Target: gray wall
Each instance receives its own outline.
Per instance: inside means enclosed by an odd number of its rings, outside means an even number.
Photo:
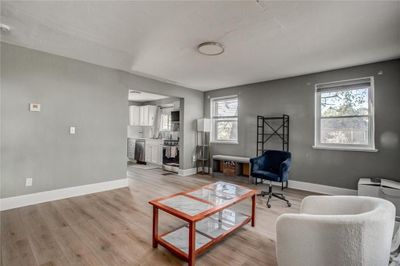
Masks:
[[[224,154],[254,156],[256,149],[256,115],[280,115],[284,112],[290,116],[290,150],[293,154],[293,166],[290,179],[352,189],[356,189],[358,178],[375,176],[389,178],[400,181],[400,146],[399,142],[400,134],[400,60],[393,60],[384,62],[290,78],[236,87],[206,92],[204,110],[206,118],[210,113],[210,97],[215,97],[235,94],[239,95],[239,144],[213,144],[212,148],[213,154]],[[316,150],[312,148],[314,140],[314,83],[336,81],[367,76],[375,76],[375,102],[376,146],[379,151],[375,153],[325,150]],[[384,75],[376,75],[381,69]]]
[[[164,83],[123,72],[12,45],[1,43],[1,198],[111,180],[126,177],[126,127],[128,123],[128,89],[134,89],[184,98],[185,115],[184,120],[184,169],[193,167],[192,158],[195,142],[193,120],[203,116],[203,93],[185,88]],[[28,103],[41,103],[42,112],[29,112]],[[33,187],[25,187],[25,180],[28,176],[33,178]],[[77,126],[77,135],[69,135],[69,126]]]

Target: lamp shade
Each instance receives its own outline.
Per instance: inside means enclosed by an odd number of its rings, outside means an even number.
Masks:
[[[211,126],[211,120],[206,118],[202,118],[197,120],[197,131],[200,132],[210,132]]]

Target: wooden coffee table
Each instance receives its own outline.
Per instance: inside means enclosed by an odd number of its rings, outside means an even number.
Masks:
[[[158,243],[190,264],[188,265],[194,265],[196,256],[200,254],[242,226],[250,222],[253,227],[255,226],[256,191],[242,186],[224,182],[216,182],[191,191],[178,193],[170,196],[152,200],[149,202],[153,207],[153,247],[157,249]],[[185,221],[189,223],[168,233],[158,234],[158,211],[159,209]],[[232,209],[233,205],[250,198],[252,202],[251,215],[247,215]]]

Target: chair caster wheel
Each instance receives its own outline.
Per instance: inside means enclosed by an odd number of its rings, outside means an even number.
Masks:
[[[291,203],[287,203],[288,207],[291,207]]]
[[[267,207],[270,208],[271,208],[271,204],[267,204]]]

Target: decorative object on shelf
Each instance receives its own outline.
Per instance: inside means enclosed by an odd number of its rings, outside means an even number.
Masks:
[[[209,143],[210,135],[211,124],[211,120],[206,118],[202,118],[197,120],[197,134],[196,157],[196,173],[206,174],[210,174],[210,147]]]
[[[228,176],[237,176],[241,172],[240,167],[242,165],[234,161],[224,161],[223,164],[223,173]]]

